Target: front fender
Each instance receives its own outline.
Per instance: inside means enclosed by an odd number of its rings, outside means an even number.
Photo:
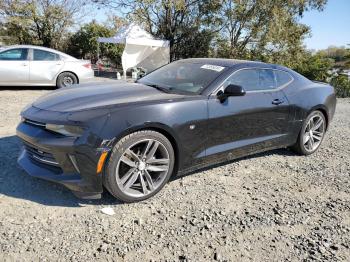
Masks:
[[[200,160],[202,156],[205,156],[205,150],[207,135],[207,100],[196,99],[194,100],[170,101],[169,103],[161,103],[145,105],[136,105],[118,108],[111,110],[109,117],[100,135],[102,139],[107,140],[110,147],[114,146],[116,142],[126,135],[139,130],[152,129],[164,134],[170,141],[178,152],[179,168],[189,166],[195,162]]]

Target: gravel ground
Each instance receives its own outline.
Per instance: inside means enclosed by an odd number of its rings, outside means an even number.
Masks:
[[[309,260],[350,261],[350,99],[339,99],[335,118],[320,150],[310,157],[298,156],[285,149],[260,154],[190,175],[171,182],[157,195],[149,200],[134,204],[120,204],[106,193],[102,200],[84,201],[77,199],[64,187],[27,176],[16,164],[20,144],[14,135],[21,108],[49,90],[2,90],[0,98],[0,208],[0,260],[11,261],[107,261],[259,261],[292,261]],[[110,217],[100,211],[104,207],[112,207],[116,214]]]

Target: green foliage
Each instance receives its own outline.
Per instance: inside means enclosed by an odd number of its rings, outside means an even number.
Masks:
[[[337,74],[332,71],[335,65],[334,56],[330,55],[330,57],[328,57],[326,52],[323,49],[315,54],[312,54],[308,52],[305,52],[301,60],[299,60],[299,64],[293,69],[311,80],[313,80],[325,82],[329,82],[335,89],[337,97],[350,97],[350,81],[347,76]]]
[[[34,37],[32,32],[28,29],[32,26],[32,20],[30,19],[31,13],[32,8],[33,10],[33,4],[28,1],[20,1],[16,0],[12,1],[5,1],[0,1],[0,12],[1,30],[2,40],[7,44],[20,44],[31,43],[36,44],[37,42]]]
[[[302,40],[309,32],[309,28],[302,24],[298,23],[298,18],[305,8],[309,8],[314,1],[304,1],[298,5],[295,1],[250,1],[248,0],[244,1],[224,0],[222,7],[223,19],[224,23],[219,37],[223,45],[219,46],[219,56],[234,58],[238,57],[265,61],[275,63],[281,63],[281,61],[290,65],[293,61],[292,57],[302,50]],[[321,8],[323,4],[321,0],[317,8]]]
[[[350,81],[347,76],[341,75],[340,75],[333,78],[330,83],[335,89],[337,97],[350,97]]]
[[[334,66],[334,60],[330,58],[324,57],[323,57],[319,54],[313,55],[309,53],[305,52],[302,59],[299,62],[294,68],[296,71],[308,78],[312,80],[322,81],[324,82],[328,80],[331,76],[330,72]]]
[[[347,76],[337,74],[341,73],[346,67],[346,63],[343,63],[342,66],[338,66],[340,61],[346,62],[348,49],[335,47],[331,47],[327,49],[318,51],[316,54],[312,54],[309,52],[303,52],[303,54],[299,60],[297,65],[293,69],[310,79],[325,82],[329,82],[335,89],[337,97],[350,97],[350,82]],[[334,69],[338,69],[338,73],[335,73]],[[338,60],[338,63],[335,61]]]
[[[92,61],[96,61],[98,52],[99,52],[101,57],[107,57],[116,64],[121,64],[122,46],[113,44],[100,44],[98,51],[98,46],[97,37],[109,37],[113,36],[115,32],[107,27],[99,24],[95,22],[91,22],[91,23],[84,25],[75,33],[71,36],[68,42],[67,52],[72,55],[76,57],[88,58],[92,60]]]
[[[337,62],[341,62],[350,59],[350,49],[346,49],[345,47],[339,47],[331,46],[327,48],[327,49],[319,51],[318,54],[324,57],[328,57],[334,59],[336,63]]]
[[[344,69],[350,69],[350,56],[344,63],[343,65]]]
[[[8,44],[31,44],[42,45],[47,47],[58,48],[60,47],[69,28],[73,25],[78,14],[82,16],[82,10],[85,5],[83,0],[69,1],[71,0],[0,0],[0,19],[3,30],[2,34],[6,34],[4,41]]]

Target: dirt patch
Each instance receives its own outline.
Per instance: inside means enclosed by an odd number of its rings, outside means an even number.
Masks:
[[[306,259],[344,261],[350,261],[350,99],[339,99],[336,114],[322,146],[316,154],[306,157],[297,155],[285,149],[260,154],[188,176],[169,183],[161,192],[150,200],[134,204],[120,204],[106,193],[101,201],[83,201],[76,198],[66,189],[58,185],[30,177],[18,168],[16,161],[20,145],[15,135],[15,128],[20,119],[19,112],[27,104],[49,90],[20,90],[10,91],[2,90],[0,97],[0,208],[0,256],[6,261],[50,261],[54,260],[93,261],[141,261],[178,260],[201,261],[215,260],[222,261],[298,261]],[[116,215],[109,216],[99,211],[104,207],[112,207]]]

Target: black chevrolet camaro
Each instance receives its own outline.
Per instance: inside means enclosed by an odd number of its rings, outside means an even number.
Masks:
[[[335,111],[336,101],[333,87],[326,84],[313,82],[286,67],[258,62],[218,59],[188,59],[171,63],[139,79],[136,83],[116,82],[96,83],[59,89],[41,97],[22,111],[22,120],[17,129],[17,134],[23,142],[23,147],[18,160],[19,165],[30,175],[63,184],[79,197],[86,198],[100,198],[104,187],[115,197],[126,202],[144,200],[156,194],[172,176],[178,176],[214,164],[263,151],[279,148],[290,147],[298,153],[305,155],[315,152],[321,144]]]

